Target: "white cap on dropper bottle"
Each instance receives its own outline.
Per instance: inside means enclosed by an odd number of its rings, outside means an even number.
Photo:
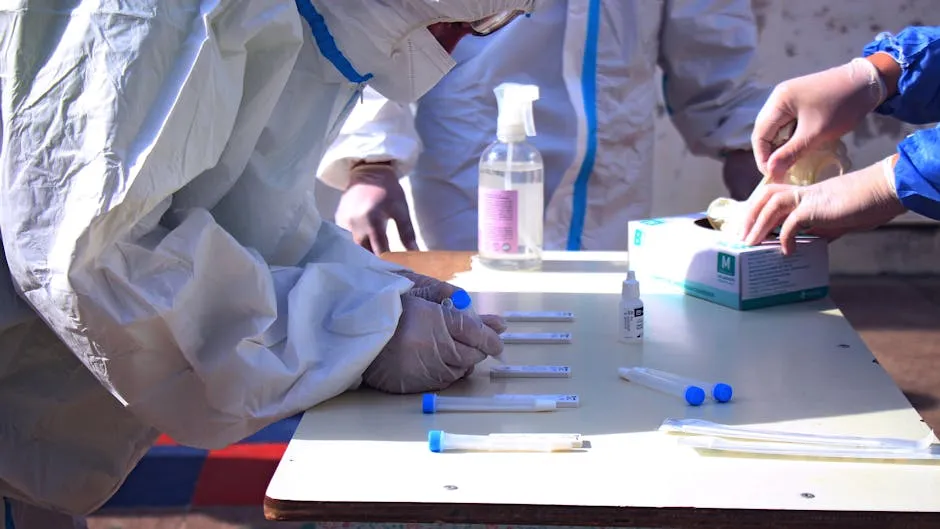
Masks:
[[[622,297],[627,298],[640,298],[640,289],[639,282],[635,279],[635,271],[629,270],[626,278],[623,282],[622,289]]]
[[[539,99],[539,87],[535,85],[527,85],[515,83],[503,83],[494,88],[498,104],[497,137],[499,141],[506,143],[524,141],[526,136],[536,136],[533,112],[533,102]]]

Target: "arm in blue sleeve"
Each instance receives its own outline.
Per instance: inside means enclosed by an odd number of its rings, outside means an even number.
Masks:
[[[910,135],[898,145],[899,156],[895,166],[895,183],[899,199],[907,209],[933,219],[940,220],[940,127],[916,132]]]
[[[885,101],[874,111],[913,124],[922,124],[940,121],[940,27],[921,27],[913,26],[904,29],[896,35],[886,32],[880,34],[863,49],[863,56],[867,57],[878,52],[885,52],[891,55],[901,67],[901,75],[898,82],[898,93]]]

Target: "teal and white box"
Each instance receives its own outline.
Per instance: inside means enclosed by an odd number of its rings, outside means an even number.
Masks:
[[[784,256],[776,239],[757,246],[749,246],[732,239],[730,235],[711,228],[704,213],[628,222],[630,267],[638,276],[664,281],[683,289],[689,295],[739,310],[748,310],[826,297],[829,289],[829,265],[827,240],[811,236],[798,236],[796,251],[790,256]]]

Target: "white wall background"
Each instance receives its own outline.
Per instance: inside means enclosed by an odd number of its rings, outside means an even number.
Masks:
[[[761,36],[759,53],[753,69],[759,78],[770,84],[840,64],[860,54],[862,47],[881,31],[897,32],[909,25],[940,25],[940,0],[752,0]],[[676,131],[662,110],[657,121],[656,166],[653,213],[657,216],[703,210],[713,198],[726,195],[719,163],[690,155]],[[901,230],[849,236],[834,243],[831,249],[832,271],[842,273],[920,273],[940,271],[940,231]],[[893,152],[896,144],[914,128],[886,118],[871,115],[858,129],[844,139],[853,165],[858,168],[871,164]],[[334,190],[322,186],[318,191],[318,200],[324,217],[331,219],[339,196]],[[907,214],[895,220],[896,225],[925,224],[931,227],[940,224],[913,214]],[[389,238],[394,250],[402,250],[393,223],[389,228]]]

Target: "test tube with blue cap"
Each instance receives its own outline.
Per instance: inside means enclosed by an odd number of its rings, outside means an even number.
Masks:
[[[556,411],[558,402],[554,399],[529,398],[509,399],[494,397],[456,397],[441,396],[431,393],[422,395],[422,412],[426,414],[432,414],[440,412],[535,412]]]
[[[706,395],[705,391],[702,387],[688,384],[683,381],[665,377],[658,376],[642,368],[625,368],[618,369],[620,377],[630,382],[636,383],[660,392],[681,398],[690,405],[695,406],[699,406],[705,401]]]
[[[733,393],[733,389],[731,385],[723,382],[709,382],[682,376],[672,373],[645,367],[635,368],[639,369],[658,377],[670,379],[689,386],[701,387],[711,399],[719,403],[726,403],[732,400]]]
[[[472,300],[468,292],[462,289],[458,289],[448,297],[444,299],[441,303],[444,307],[453,308],[460,311],[465,311],[476,317],[477,316],[472,306]]]
[[[555,434],[500,434],[478,435],[458,434],[450,433],[439,430],[430,430],[428,434],[428,444],[431,452],[439,453],[452,450],[471,451],[518,452],[544,452],[567,451],[581,448],[583,443],[579,434]]]

